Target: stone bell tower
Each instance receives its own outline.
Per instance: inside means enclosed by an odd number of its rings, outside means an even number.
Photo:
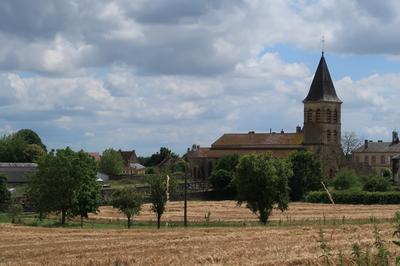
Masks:
[[[337,96],[324,56],[323,52],[313,79],[308,95],[303,101],[304,105],[304,145],[328,145],[340,147],[341,139],[341,106],[342,102]]]

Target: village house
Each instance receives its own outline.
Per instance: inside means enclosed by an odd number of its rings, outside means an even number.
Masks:
[[[145,172],[145,167],[139,163],[135,150],[129,151],[125,151],[119,150],[120,153],[123,160],[124,166],[122,173],[125,175],[140,174],[144,174]]]
[[[323,171],[326,176],[332,176],[334,172],[338,167],[338,159],[341,155],[340,143],[341,139],[341,106],[342,102],[337,96],[325,59],[323,52],[307,96],[303,101],[304,109],[304,122],[303,127],[297,126],[295,132],[291,133],[282,132],[257,133],[253,131],[246,133],[228,133],[223,135],[212,144],[211,147],[202,147],[195,145],[188,149],[185,157],[189,162],[193,177],[203,179],[207,178],[211,173],[217,159],[225,155],[234,154],[264,153],[268,152],[277,157],[287,157],[292,151],[307,150],[314,151],[322,165]]]
[[[363,145],[357,149],[352,152],[353,160],[355,163],[368,165],[379,173],[386,169],[392,169],[392,160],[395,156],[400,155],[400,146],[399,137],[397,131],[392,131],[392,141],[388,142],[384,142],[381,140],[375,141],[369,140],[365,140]]]

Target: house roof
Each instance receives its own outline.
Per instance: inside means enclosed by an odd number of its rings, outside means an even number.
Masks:
[[[286,156],[294,151],[305,147],[299,146],[292,146],[285,149],[272,149],[274,148],[269,149],[265,148],[266,149],[239,149],[241,148],[235,149],[215,149],[208,147],[207,148],[203,147],[187,152],[183,157],[187,159],[202,159],[200,158],[216,159],[226,155],[236,154],[241,155],[252,153],[265,153],[270,152],[273,156],[282,157]]]
[[[341,102],[336,93],[325,59],[323,52],[318,66],[313,79],[309,92],[307,96],[302,102],[318,101]]]
[[[0,163],[0,173],[5,174],[7,177],[7,181],[10,183],[24,183],[28,181],[28,176],[32,174],[36,171],[37,167],[37,163]]]
[[[136,163],[137,161],[137,157],[135,151],[136,150],[129,151],[125,151],[119,150],[120,153],[124,162],[125,166],[127,166],[128,167],[130,162],[132,162],[132,161]]]
[[[88,152],[89,155],[93,157],[96,161],[100,161],[101,157],[101,155],[97,152]]]
[[[244,133],[238,134],[225,134],[222,136],[212,144],[212,149],[237,148],[275,148],[282,148],[286,146],[298,146],[303,144],[304,138],[303,133]]]
[[[384,153],[400,153],[400,143],[394,144],[391,142],[368,142],[367,148],[366,146],[365,148],[365,144],[352,152],[359,153],[377,152]]]

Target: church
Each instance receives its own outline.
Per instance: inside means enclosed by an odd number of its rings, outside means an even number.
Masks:
[[[297,126],[294,133],[277,132],[259,133],[252,131],[245,133],[227,133],[223,135],[208,147],[202,147],[195,145],[189,148],[185,156],[189,163],[193,178],[206,179],[211,173],[218,158],[231,154],[270,153],[274,156],[279,157],[286,157],[292,152],[302,150],[309,150],[315,153],[321,164],[324,175],[331,177],[338,166],[341,155],[341,106],[342,102],[337,96],[324,55],[323,51],[307,96],[303,99],[304,109],[304,122],[303,127]]]

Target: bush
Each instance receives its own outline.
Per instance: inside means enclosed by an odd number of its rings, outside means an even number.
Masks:
[[[335,176],[332,184],[336,190],[346,190],[350,188],[360,186],[360,184],[359,179],[354,170],[348,169],[340,169]]]
[[[373,192],[380,191],[384,192],[385,191],[389,191],[391,187],[391,183],[390,179],[384,176],[368,176],[370,177],[366,177],[363,186],[363,190]]]
[[[340,204],[364,204],[368,205],[375,204],[400,204],[400,192],[396,191],[384,192],[378,192],[356,191],[335,191],[331,193],[333,199],[335,203]],[[326,192],[320,191],[314,191],[309,193],[306,197],[306,202],[315,203],[331,203],[329,198]]]
[[[213,171],[210,177],[209,176],[209,180],[214,190],[218,191],[222,191],[230,189],[232,178],[233,173],[229,171],[222,169],[218,169],[220,170]]]

